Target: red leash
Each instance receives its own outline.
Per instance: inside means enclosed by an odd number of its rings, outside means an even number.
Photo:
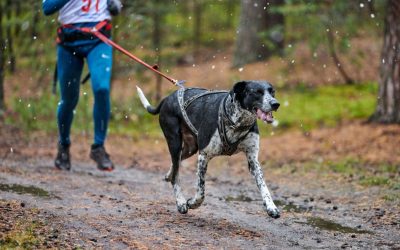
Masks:
[[[104,35],[98,30],[100,30],[106,25],[109,23],[105,20],[104,20],[92,28],[75,28],[85,32],[90,33],[94,35],[102,41],[107,44],[113,47],[126,55],[137,62],[141,64],[147,68],[160,75],[177,86],[182,87],[185,82],[184,80],[176,80],[157,70],[157,66],[152,66],[143,61],[139,58],[135,56],[125,49],[120,46]]]

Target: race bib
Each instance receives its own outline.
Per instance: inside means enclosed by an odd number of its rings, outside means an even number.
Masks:
[[[107,0],[71,0],[60,10],[58,19],[61,24],[68,24],[88,22],[98,22],[106,19],[110,20],[111,16],[107,8]]]

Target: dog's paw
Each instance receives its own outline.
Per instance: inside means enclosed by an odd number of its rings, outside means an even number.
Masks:
[[[188,212],[188,208],[187,204],[177,204],[177,210],[180,212],[178,213],[185,214]]]
[[[195,209],[199,207],[202,203],[204,199],[200,200],[197,200],[193,198],[189,198],[187,201],[187,206],[191,209]]]
[[[280,217],[280,213],[279,209],[275,207],[276,208],[266,208],[267,214],[271,217],[275,219],[281,218]]]
[[[168,182],[172,182],[172,176],[168,174],[167,173],[164,177],[164,181]]]

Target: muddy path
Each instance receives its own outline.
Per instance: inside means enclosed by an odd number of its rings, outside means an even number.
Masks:
[[[243,171],[235,171],[223,164],[229,158],[222,158],[211,163],[206,182],[206,199],[201,207],[183,216],[176,211],[171,185],[162,180],[164,170],[147,171],[145,167],[147,162],[140,160],[134,164],[120,165],[111,173],[99,172],[91,162],[75,162],[71,172],[64,172],[54,169],[52,159],[44,157],[39,159],[23,160],[9,158],[2,161],[0,165],[0,199],[3,203],[7,201],[15,201],[23,205],[21,209],[33,209],[42,215],[49,230],[45,231],[45,245],[51,243],[53,247],[71,248],[136,249],[180,248],[185,249],[223,248],[228,249],[329,249],[348,248],[365,249],[369,248],[390,249],[400,248],[400,234],[398,216],[398,207],[381,207],[366,203],[380,192],[374,189],[356,190],[351,186],[337,186],[337,182],[319,182],[310,177],[306,179],[299,175],[285,176],[274,173],[266,173],[267,182],[279,208],[283,210],[282,217],[276,220],[269,218],[263,209],[259,194],[254,182],[248,174],[242,174],[245,169],[243,160],[237,164]],[[187,198],[194,194],[195,170],[190,161],[184,167],[181,173],[182,185]]]

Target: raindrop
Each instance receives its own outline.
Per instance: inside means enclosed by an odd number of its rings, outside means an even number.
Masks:
[[[364,3],[360,3],[360,8],[363,8],[364,7]]]
[[[215,65],[211,65],[213,66],[210,68],[215,69]]]
[[[286,107],[289,106],[289,101],[286,100],[284,103],[285,108]]]
[[[371,18],[375,18],[375,14],[371,13],[370,16]]]
[[[272,123],[273,128],[274,127],[277,127],[279,125],[279,121],[278,120],[274,120]]]
[[[243,67],[242,67],[237,70],[240,72],[244,71],[243,70]]]
[[[295,62],[294,58],[291,62],[293,65]]]

